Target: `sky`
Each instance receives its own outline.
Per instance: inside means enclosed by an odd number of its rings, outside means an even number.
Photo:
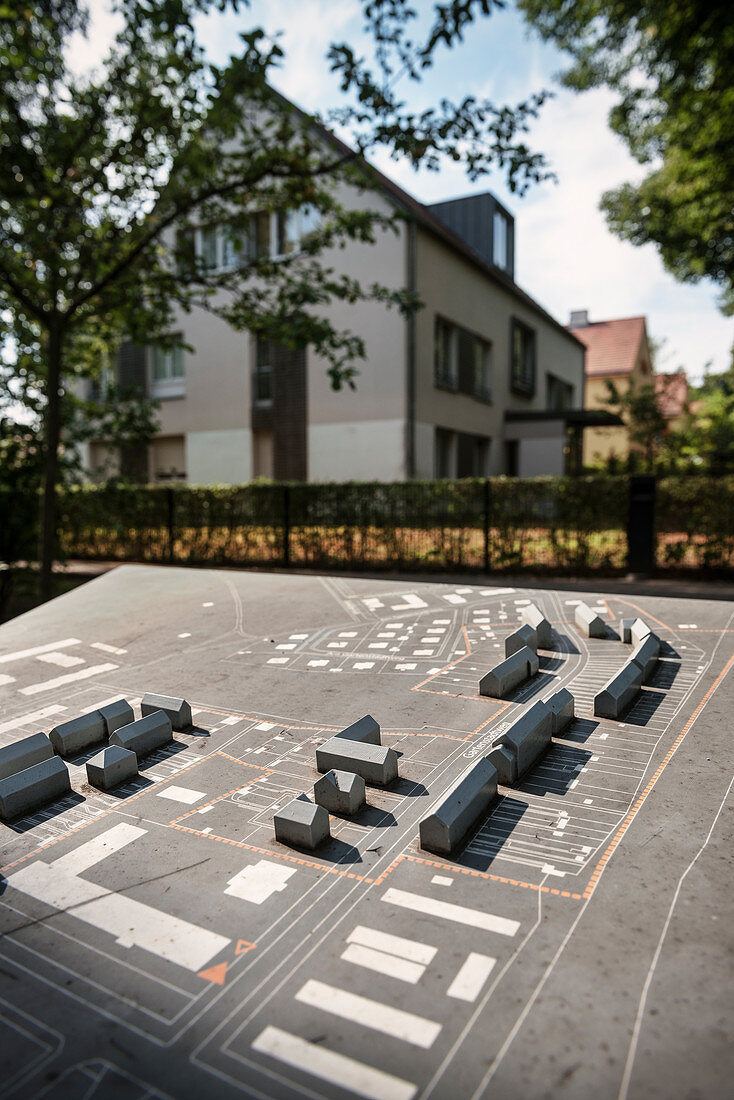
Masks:
[[[457,164],[445,164],[438,172],[416,171],[382,153],[372,158],[376,166],[422,202],[432,202],[487,190],[493,191],[515,216],[516,282],[564,324],[572,310],[587,310],[591,321],[645,314],[649,336],[664,343],[657,360],[657,370],[671,371],[683,366],[693,382],[701,379],[708,362],[714,372],[728,368],[734,336],[734,322],[717,310],[717,290],[711,283],[679,284],[665,271],[653,245],[637,248],[612,236],[598,207],[602,192],[623,182],[638,180],[644,173],[606,123],[615,97],[603,89],[578,94],[562,88],[554,77],[566,64],[562,54],[529,29],[511,6],[469,27],[464,43],[443,52],[419,85],[404,79],[398,87],[409,105],[419,110],[445,96],[456,101],[469,94],[501,104],[513,104],[544,88],[554,92],[527,136],[531,148],[545,154],[559,180],[531,186],[524,198],[510,192],[500,171],[471,184]],[[345,41],[366,47],[358,0],[254,0],[237,13],[215,14],[199,20],[200,39],[212,61],[220,64],[238,47],[237,33],[261,25],[270,35],[279,32],[286,58],[270,75],[271,84],[305,110],[323,112],[343,102],[335,75],[330,73],[325,57],[329,42]],[[115,24],[104,0],[92,0],[93,20],[88,40],[75,43],[73,62],[80,67],[100,61]],[[414,0],[413,6],[424,14],[431,10],[427,0]]]

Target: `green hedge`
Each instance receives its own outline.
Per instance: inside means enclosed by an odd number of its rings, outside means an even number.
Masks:
[[[450,570],[528,571],[569,574],[622,572],[626,567],[629,482],[625,477],[600,476],[587,478],[479,479],[385,483],[308,484],[257,483],[232,487],[76,487],[61,494],[59,505],[59,551],[60,557],[222,565],[280,565],[323,567]],[[655,513],[658,569],[665,571],[727,572],[734,569],[734,478],[691,477],[660,480]],[[0,557],[9,562],[34,558],[37,539],[38,500],[0,493]]]

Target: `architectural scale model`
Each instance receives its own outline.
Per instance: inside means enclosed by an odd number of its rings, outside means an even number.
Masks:
[[[732,950],[731,810],[734,605],[723,602],[526,590],[476,580],[454,584],[124,566],[0,628],[0,1096],[16,1098],[196,1098],[432,1100],[728,1097],[733,1069],[728,1018]]]

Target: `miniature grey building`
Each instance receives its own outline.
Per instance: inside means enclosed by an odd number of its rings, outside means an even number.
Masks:
[[[537,673],[539,669],[539,659],[536,653],[527,646],[521,649],[490,670],[479,682],[479,691],[481,695],[497,698],[501,698],[529,678]]]
[[[52,758],[54,754],[53,748],[47,736],[41,732],[21,739],[0,749],[0,780],[24,770],[44,760]]]
[[[117,729],[134,721],[134,714],[133,709],[125,699],[122,698],[98,709],[104,721],[108,737]]]
[[[138,761],[136,753],[117,744],[113,744],[105,748],[86,763],[87,780],[93,786],[103,790],[109,790],[138,775]]]
[[[275,839],[281,843],[291,846],[313,850],[330,837],[329,815],[324,807],[311,802],[303,793],[274,814]]]
[[[0,781],[0,820],[10,820],[31,812],[48,803],[69,793],[71,789],[69,775],[66,765],[59,757],[53,756],[28,768],[10,775]]]
[[[586,603],[579,603],[575,609],[575,623],[580,632],[587,637],[594,638],[604,638],[606,635],[606,625],[599,615],[592,611],[592,610]]]
[[[655,670],[658,662],[660,650],[660,641],[654,633],[650,633],[642,639],[633,651],[630,660],[639,666],[642,671],[642,682],[646,683]]]
[[[594,698],[594,716],[616,719],[631,705],[638,695],[642,682],[642,669],[632,661],[628,661],[622,669],[611,678],[605,686]]]
[[[110,743],[134,751],[138,759],[149,754],[172,741],[172,728],[170,719],[167,714],[160,710],[156,710],[140,719],[118,729],[110,736]]]
[[[380,726],[371,715],[366,715],[334,735],[337,737],[377,745],[381,745],[380,734]]]
[[[643,619],[637,618],[632,623],[630,629],[630,641],[632,645],[637,646],[646,637],[651,633],[651,629]]]
[[[493,765],[497,772],[498,782],[506,786],[510,786],[516,782],[517,778],[517,772],[515,756],[507,747],[502,744],[497,744],[487,755],[486,759]]]
[[[621,618],[619,624],[619,636],[623,643],[630,644],[632,640],[631,637],[631,628],[635,621],[633,618]]]
[[[521,609],[521,621],[535,630],[537,637],[538,648],[545,649],[552,649],[552,628],[550,622],[545,618],[537,605],[533,604],[529,604]]]
[[[87,713],[54,727],[49,734],[49,739],[56,753],[65,757],[81,752],[93,745],[105,740],[107,736],[107,728],[103,717],[99,710]]]
[[[398,757],[393,749],[337,737],[333,737],[316,750],[316,761],[318,771],[340,770],[353,772],[362,777],[369,784],[385,786],[398,777]]]
[[[476,824],[496,798],[498,777],[495,767],[485,758],[481,758],[452,786],[439,805],[419,824],[420,848],[447,856]]]
[[[574,697],[567,689],[562,688],[547,700],[552,718],[552,734],[555,736],[562,732],[565,728],[575,717],[575,708]]]
[[[354,814],[364,805],[366,795],[364,779],[358,774],[351,772],[330,770],[314,783],[314,800],[318,805],[322,806],[330,813],[348,815]]]
[[[537,701],[521,715],[509,729],[503,732],[498,740],[500,744],[506,746],[515,758],[516,770],[518,780],[530,768],[551,743],[552,727],[553,722],[551,710],[546,702]]]
[[[141,702],[141,714],[145,717],[157,711],[163,711],[168,717],[173,729],[178,731],[192,727],[192,716],[190,704],[183,699],[168,697],[151,693],[145,693]]]
[[[509,657],[526,646],[537,652],[538,644],[538,638],[536,630],[525,623],[505,639],[505,656]]]

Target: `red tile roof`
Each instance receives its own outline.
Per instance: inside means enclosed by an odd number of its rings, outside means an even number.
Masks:
[[[672,373],[655,374],[654,379],[655,390],[659,409],[666,418],[671,419],[682,416],[685,412],[688,393],[688,385],[686,373],[683,369]]]
[[[645,330],[645,316],[634,317],[591,323],[582,327],[573,327],[571,331],[587,347],[585,370],[586,376],[599,376],[628,374],[633,370]]]

